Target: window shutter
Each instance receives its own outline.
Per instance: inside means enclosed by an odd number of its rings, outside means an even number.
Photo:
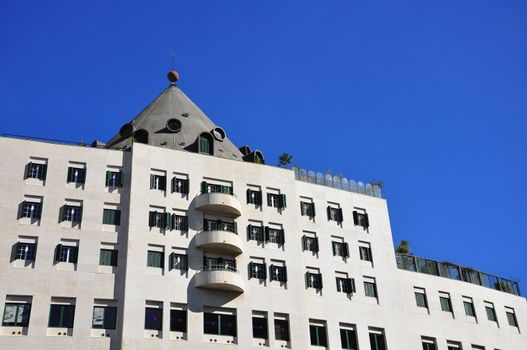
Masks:
[[[283,270],[284,282],[287,282],[287,269],[284,265]]]
[[[118,179],[117,183],[119,187],[122,187],[123,185],[123,173],[124,172],[120,171],[118,173]]]
[[[207,183],[206,181],[202,181],[201,184],[201,192],[202,194],[207,193]]]
[[[46,180],[47,172],[47,166],[48,165],[44,164],[42,166],[42,180]]]
[[[56,247],[55,252],[55,262],[59,262],[60,257],[62,249],[62,245],[60,244],[59,243]]]
[[[154,227],[155,225],[155,221],[157,213],[156,211],[150,211],[149,214],[149,227]]]
[[[171,180],[171,192],[174,193],[175,191],[176,183],[176,179],[174,176]]]
[[[312,217],[315,217],[316,215],[315,208],[315,204],[313,203],[311,203],[312,215]]]
[[[332,242],[332,251],[334,256],[336,256],[336,244],[339,244],[336,242]]]
[[[169,256],[169,270],[175,269],[174,268],[174,263],[175,257],[175,253],[171,253]]]
[[[309,280],[310,274],[311,273],[307,272],[305,274],[306,287],[309,288],[310,286],[310,282]]]
[[[337,291],[338,291],[340,286],[339,283],[340,278],[338,277],[337,276],[335,280],[336,282]]]
[[[319,237],[315,237],[314,240],[314,251],[317,252],[319,251],[318,238]]]
[[[320,272],[317,276],[318,276],[319,286],[321,290],[323,288],[322,275]]]
[[[111,176],[111,172],[107,170],[106,173],[106,179],[105,184],[106,186],[110,186]]]
[[[279,234],[280,243],[283,245],[285,242],[285,234],[283,229],[281,230],[280,231],[280,236]]]
[[[169,212],[165,213],[164,226],[167,229],[172,229],[172,216]]]
[[[28,162],[30,163],[27,163],[25,167],[24,178],[25,179],[29,178],[29,172],[32,165],[32,162]]]
[[[118,251],[116,250],[112,250],[111,253],[111,265],[113,266],[117,266],[118,264]]]
[[[238,234],[236,233],[238,233],[237,228],[237,223],[235,222],[233,222],[233,227],[234,233]]]
[[[359,224],[358,215],[357,211],[353,211],[353,217],[354,225],[358,225]]]
[[[343,222],[343,213],[342,208],[339,208],[338,210],[339,222]]]
[[[264,263],[262,264],[263,268],[262,272],[263,274],[263,279],[266,280],[267,278],[267,267],[266,263]]]
[[[87,169],[86,168],[82,169],[79,173],[79,179],[78,177],[79,183],[83,183],[84,184],[86,179],[86,175]]]
[[[40,219],[41,217],[42,209],[42,205],[41,203],[37,203],[36,205],[35,203],[35,210],[34,214],[36,217],[36,218]]]
[[[305,215],[305,211],[304,202],[300,202],[301,215]]]
[[[106,209],[103,209],[103,224],[109,224],[110,222],[110,217],[109,219],[110,214],[110,210]]]
[[[267,243],[270,239],[269,231],[269,227],[267,226],[266,225],[264,229],[265,235],[265,240]]]
[[[286,208],[286,196],[285,194],[281,194],[280,196],[279,194],[279,206],[281,209]]]
[[[76,264],[78,260],[78,247],[72,247],[71,250],[70,256],[71,262]]]
[[[356,287],[354,278],[350,278],[351,284],[351,291],[352,293],[356,293]]]
[[[302,243],[303,251],[307,250],[307,238],[304,234],[302,237]]]
[[[253,262],[249,262],[248,269],[248,278],[251,279],[252,279],[253,271]]]
[[[251,238],[252,225],[250,223],[247,227],[247,240],[249,241]]]
[[[74,182],[73,169],[72,167],[68,167],[67,174],[67,181],[68,183],[73,182]]]
[[[120,225],[121,217],[121,210],[115,210],[114,215],[114,224],[116,225]]]
[[[150,189],[154,189],[155,187],[155,177],[152,173],[150,176]]]
[[[99,265],[109,265],[110,259],[108,259],[108,255],[109,251],[105,250],[100,250],[100,260]]]
[[[365,220],[365,228],[368,228],[369,226],[369,219],[368,214],[364,214]]]
[[[184,263],[183,269],[184,271],[188,271],[189,266],[188,265],[188,255],[183,255],[182,257],[183,265]]]
[[[328,206],[327,209],[327,217],[328,221],[331,221],[331,206]]]
[[[187,194],[189,193],[189,184],[190,180],[186,179],[188,180],[183,180],[183,183],[184,193]]]
[[[187,231],[188,231],[188,216],[184,216],[182,220],[182,230]]]
[[[372,256],[372,252],[371,248],[367,248],[367,252],[368,258],[369,261],[373,261]]]
[[[272,206],[272,198],[271,200],[272,195],[269,193],[267,193],[267,204],[268,206]]]
[[[348,278],[345,280],[346,288],[346,292],[349,294],[353,293],[353,290],[352,279]]]
[[[61,215],[60,215],[62,220],[60,221],[64,221],[66,220],[67,206],[65,205],[63,206],[62,206],[60,210],[61,210]]]
[[[167,181],[167,177],[166,176],[162,176],[160,179],[160,189],[164,191],[166,190]]]
[[[79,217],[78,221],[79,223],[82,222],[83,207],[79,207],[78,210],[79,212],[78,219]]]
[[[160,267],[163,268],[164,268],[164,252],[162,252],[159,254],[160,260]]]
[[[343,243],[344,257],[348,257],[350,256],[349,253],[349,244],[346,242]]]

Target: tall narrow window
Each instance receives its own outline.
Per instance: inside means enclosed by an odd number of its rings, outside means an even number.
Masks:
[[[110,225],[120,225],[121,213],[121,211],[116,209],[103,209],[103,224]]]
[[[51,304],[50,309],[50,313],[49,318],[48,327],[53,328],[73,328],[74,320],[75,309],[75,305]]]
[[[287,318],[283,318],[279,319],[275,318],[274,320],[275,338],[277,340],[285,341],[289,341],[290,340],[289,329],[289,321]]]
[[[493,304],[489,302],[485,302],[485,309],[487,317],[488,320],[492,322],[497,322],[496,312],[495,311],[494,306]]]
[[[268,339],[268,330],[266,313],[260,313],[256,314],[254,312],[252,318],[253,338],[262,339]]]
[[[206,133],[202,133],[199,137],[199,146],[198,144],[199,149],[199,153],[213,155],[213,142],[212,137],[210,134]]]
[[[236,336],[237,332],[236,331],[237,327],[236,322],[236,315],[232,314],[215,313],[211,312],[204,312],[204,334],[221,335]]]
[[[31,307],[31,303],[24,303],[6,302],[3,315],[2,326],[11,327],[28,327],[30,317]]]
[[[372,252],[371,248],[370,243],[364,242],[360,242],[359,251],[360,259],[364,261],[367,261],[372,262]]]
[[[116,307],[104,306],[94,306],[92,324],[92,328],[97,329],[116,329],[116,325],[117,309]]]
[[[156,330],[161,331],[162,329],[163,309],[159,307],[146,307],[145,310],[145,330]]]
[[[36,202],[24,201],[22,204],[22,210],[21,217],[26,218],[37,219],[41,219],[42,203]]]
[[[340,331],[341,345],[342,349],[351,350],[356,350],[358,349],[357,344],[357,338],[355,330],[355,328],[349,326],[345,327],[341,326]]]
[[[426,294],[425,290],[421,288],[414,288],[414,291],[416,303],[417,307],[428,308],[428,306]]]
[[[515,312],[513,308],[506,307],[506,314],[509,326],[516,327],[518,328],[518,322],[516,317]]]
[[[46,180],[47,166],[48,165],[39,163],[29,162],[26,166],[26,171],[25,178],[31,178],[41,180]]]
[[[183,332],[183,333],[187,332],[187,310],[171,309],[170,312],[170,331]]]
[[[74,167],[70,167],[68,168],[67,177],[67,182],[70,183],[83,184],[85,183],[86,175],[86,169],[84,168]]]
[[[36,250],[36,244],[32,243],[17,242],[16,247],[16,254],[15,258],[18,259],[28,261],[33,261],[35,260]]]
[[[369,297],[377,298],[378,296],[377,287],[376,283],[375,278],[369,277],[364,277],[364,283],[365,295]]]
[[[327,345],[327,332],[326,328],[325,323],[312,323],[309,325],[310,333],[310,339],[311,345],[316,346],[321,346],[326,347]]]
[[[448,293],[440,292],[439,295],[440,303],[442,311],[448,312],[452,312],[453,311],[450,296]]]
[[[107,170],[106,173],[106,181],[105,183],[107,187],[121,187],[123,186],[122,175],[122,171],[117,171]]]
[[[362,211],[358,211],[356,209],[353,213],[354,225],[356,226],[360,226],[366,229],[369,227],[369,221],[368,214]]]
[[[475,311],[473,302],[471,298],[464,297],[463,302],[464,307],[466,315],[472,317],[476,317],[476,313]]]
[[[100,262],[99,264],[103,266],[117,266],[118,258],[118,252],[117,250],[107,249],[101,249],[100,252]]]
[[[369,333],[369,337],[371,350],[386,350],[386,346],[384,334],[384,331],[379,329],[370,329]]]

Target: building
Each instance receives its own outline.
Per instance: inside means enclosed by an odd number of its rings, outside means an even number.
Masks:
[[[448,263],[395,254],[386,200],[382,198],[378,187],[338,178],[334,179],[300,169],[291,170],[265,165],[264,153],[235,145],[176,85],[177,73],[169,73],[170,85],[130,123],[125,124],[107,144],[75,145],[17,137],[0,137],[0,255],[0,297],[4,306],[0,337],[0,349],[285,349],[492,350],[527,350],[527,304],[515,282]]]

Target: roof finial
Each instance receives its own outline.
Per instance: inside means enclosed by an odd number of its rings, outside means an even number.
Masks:
[[[171,54],[171,70],[168,74],[167,77],[170,82],[174,84],[176,83],[179,78],[179,74],[174,69],[174,54]]]

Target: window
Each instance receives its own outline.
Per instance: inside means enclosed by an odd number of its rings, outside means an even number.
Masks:
[[[49,318],[48,327],[53,328],[73,328],[74,320],[75,309],[75,305],[51,304]]]
[[[372,251],[369,243],[364,242],[360,247],[359,245],[359,251],[360,259],[364,261],[367,261],[372,262]]]
[[[342,349],[351,350],[356,350],[358,349],[357,344],[357,339],[355,329],[351,327],[348,327],[344,328],[340,328],[340,332],[341,344]]]
[[[77,263],[78,255],[78,247],[76,246],[69,246],[60,244],[56,246],[55,255],[55,262],[60,262]]]
[[[476,317],[476,314],[472,300],[467,298],[465,299],[464,299],[463,303],[465,311],[465,312],[467,316]]]
[[[166,190],[166,176],[162,175],[152,174],[150,176],[150,189],[152,189],[164,191]]]
[[[253,338],[262,339],[268,339],[268,334],[267,319],[265,315],[255,315],[253,314],[252,318]]]
[[[237,233],[237,226],[236,222],[229,222],[220,220],[216,220],[204,219],[203,226],[203,230],[206,231],[225,231],[235,233]]]
[[[315,207],[314,203],[310,202],[301,201],[300,203],[301,213],[302,216],[307,216],[311,218],[315,217]]]
[[[448,312],[452,312],[453,311],[451,302],[450,297],[451,296],[447,293],[440,292],[440,297],[439,295],[440,303],[442,311]]]
[[[213,155],[213,141],[211,135],[206,133],[204,133],[199,136],[198,145],[198,149],[199,153]]]
[[[414,291],[416,303],[417,307],[428,308],[426,293],[424,289],[418,288],[414,288]]]
[[[369,221],[368,214],[364,213],[365,212],[353,211],[353,215],[354,223],[355,226],[360,226],[366,229],[369,227]]]
[[[145,330],[156,330],[161,331],[162,327],[163,309],[159,307],[145,307]]]
[[[170,331],[183,332],[183,333],[187,332],[187,310],[185,309],[186,310],[171,309],[170,312]]]
[[[337,277],[336,278],[337,291],[342,293],[351,294],[355,292],[355,284],[354,279],[351,278]]]
[[[117,309],[116,307],[104,306],[94,306],[93,313],[92,328],[97,329],[116,329],[116,325]]]
[[[514,309],[510,308],[506,308],[506,314],[509,326],[518,327],[518,324]]]
[[[188,217],[183,215],[172,214],[172,225],[174,230],[184,231],[188,231]]]
[[[384,331],[379,329],[371,329],[370,327],[369,333],[369,337],[371,350],[386,350]]]
[[[264,240],[264,229],[262,226],[258,226],[250,224],[249,226],[248,224],[248,239],[250,240],[254,240],[258,242],[263,242]]]
[[[286,208],[286,196],[285,194],[267,193],[267,205],[270,207],[274,207],[280,209]]]
[[[204,269],[212,271],[219,270],[237,271],[236,268],[236,261],[222,258],[221,257],[217,258],[204,257]]]
[[[365,295],[369,297],[372,297],[377,298],[378,296],[376,283],[374,278],[368,277],[364,277],[364,283]]]
[[[310,333],[310,337],[311,345],[316,346],[321,346],[326,347],[327,345],[327,336],[325,323],[323,324],[311,324],[309,325]]]
[[[117,171],[107,170],[106,173],[106,183],[105,181],[106,186],[111,187],[121,187],[123,186],[122,171]]]
[[[43,203],[36,202],[24,201],[22,204],[22,210],[21,217],[24,218],[39,219],[41,218],[42,204]]]
[[[172,192],[175,193],[188,194],[189,192],[189,180],[187,179],[183,179],[175,177],[173,177],[171,181]]]
[[[273,228],[266,226],[264,230],[265,232],[265,240],[266,242],[275,243],[282,245],[285,243],[284,230],[282,229]]]
[[[277,340],[288,341],[290,340],[289,331],[289,320],[287,319],[279,319],[275,318],[274,320],[275,338]]]
[[[267,276],[267,271],[266,264],[264,263],[260,263],[250,262],[249,265],[249,278],[254,278],[264,280],[266,280]]]
[[[99,265],[106,266],[117,266],[118,258],[118,252],[117,250],[105,249],[101,249],[100,252],[100,260]]]
[[[343,220],[343,216],[342,209],[340,208],[336,208],[329,206],[328,205],[327,210],[328,221],[336,221],[337,223],[341,223]]]
[[[170,270],[174,270],[187,271],[188,269],[188,259],[186,254],[171,253],[169,263],[169,268]]]
[[[164,253],[159,251],[156,251],[148,250],[147,255],[147,266],[149,267],[160,268],[164,268]]]
[[[488,320],[492,322],[497,322],[497,319],[495,311],[494,306],[493,304],[489,302],[485,302],[485,309],[487,317]]]
[[[68,221],[74,223],[80,223],[82,218],[82,207],[80,206],[64,205],[62,209],[62,221]]]
[[[17,242],[16,247],[16,254],[15,258],[21,260],[29,261],[33,261],[35,260],[36,252],[36,244],[32,243]]]
[[[120,223],[121,211],[116,209],[103,209],[103,224],[112,225],[120,225]]]
[[[461,343],[457,342],[449,341],[447,341],[447,350],[462,350],[462,348]]]
[[[233,186],[224,185],[216,184],[212,184],[205,181],[202,181],[201,186],[201,192],[202,194],[207,193],[221,193],[233,195]]]
[[[436,343],[435,339],[433,338],[422,337],[422,346],[423,350],[437,350]]]
[[[30,162],[26,166],[26,171],[25,178],[31,178],[35,179],[44,180],[46,179],[47,168],[47,164],[42,164]]]
[[[322,275],[323,274],[319,273],[306,272],[306,284],[307,288],[322,289],[323,286],[322,281]]]
[[[67,183],[85,184],[86,173],[86,169],[84,168],[72,167],[68,167],[67,178]]]
[[[318,239],[317,237],[310,237],[305,235],[302,237],[303,249],[304,250],[310,251],[314,253],[319,252]]]
[[[149,227],[166,228],[167,228],[171,227],[172,223],[172,217],[170,213],[166,213],[162,211],[150,211],[149,214]]]
[[[204,312],[204,334],[221,335],[226,335],[235,337],[237,333],[236,332],[236,315],[232,314],[224,314],[208,312]]]
[[[342,242],[332,241],[332,246],[333,256],[339,256],[343,258],[349,257],[349,248],[348,243],[344,242]]]
[[[271,276],[270,277],[271,281],[287,282],[287,271],[285,266],[274,265],[270,265],[270,272]]]
[[[6,302],[4,310],[3,317],[2,326],[11,327],[28,327],[30,317],[31,307],[31,303],[18,303]]]
[[[262,204],[262,192],[258,190],[247,189],[246,196],[247,194],[247,203],[249,204],[253,204],[257,206],[263,205]]]

